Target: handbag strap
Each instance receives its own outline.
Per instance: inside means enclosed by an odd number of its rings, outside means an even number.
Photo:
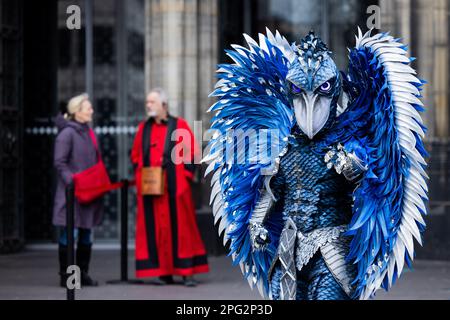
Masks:
[[[89,128],[89,134],[95,148],[97,156],[98,161],[102,161],[101,154],[100,154],[96,138],[94,131],[92,128]]]

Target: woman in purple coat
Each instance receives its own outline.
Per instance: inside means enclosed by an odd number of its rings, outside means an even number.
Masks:
[[[86,93],[70,99],[65,115],[58,115],[55,121],[58,131],[55,143],[54,163],[57,173],[57,187],[54,201],[53,224],[61,228],[59,243],[60,285],[65,288],[67,279],[67,240],[65,186],[71,183],[73,175],[95,165],[98,161],[96,148],[90,136],[88,123],[92,121],[93,108]],[[74,234],[77,239],[76,262],[81,272],[81,285],[88,286],[95,286],[99,284],[88,275],[92,243],[92,228],[101,223],[103,212],[103,205],[101,197],[88,204],[80,204],[75,198],[75,206],[74,210],[75,222]]]

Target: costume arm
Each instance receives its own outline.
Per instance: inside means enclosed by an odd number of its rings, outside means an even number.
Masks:
[[[282,189],[284,186],[284,182],[281,173],[277,173],[273,180],[271,184],[270,192],[265,188],[261,189],[261,194],[259,199],[255,206],[250,219],[249,220],[249,227],[252,244],[254,250],[260,250],[265,248],[270,241],[270,238],[267,230],[264,226],[264,222],[268,217],[274,205],[279,199],[282,193]]]

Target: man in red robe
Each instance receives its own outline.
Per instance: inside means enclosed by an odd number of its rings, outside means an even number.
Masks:
[[[194,158],[199,150],[191,130],[184,119],[174,117],[168,114],[167,97],[162,89],[157,88],[150,91],[146,101],[146,111],[149,119],[140,123],[135,138],[131,155],[131,160],[135,168],[137,194],[136,249],[136,277],[160,277],[155,281],[159,284],[168,284],[173,283],[173,275],[183,276],[184,284],[188,286],[196,286],[193,275],[199,273],[205,273],[209,271],[206,253],[197,225],[190,184],[194,175]],[[149,167],[163,167],[163,195],[142,195],[142,170]]]

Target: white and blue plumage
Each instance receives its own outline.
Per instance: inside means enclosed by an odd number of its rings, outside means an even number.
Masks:
[[[274,240],[265,251],[252,252],[248,231],[248,221],[259,196],[259,191],[268,176],[263,175],[264,170],[276,170],[274,159],[278,154],[263,156],[262,152],[258,153],[260,157],[258,162],[243,161],[245,150],[243,143],[239,145],[236,154],[241,164],[234,164],[226,145],[233,145],[227,141],[227,135],[231,130],[247,132],[251,130],[266,130],[280,129],[280,134],[272,137],[271,142],[280,153],[287,143],[285,138],[289,135],[294,122],[293,113],[286,92],[285,79],[288,71],[289,59],[292,50],[287,41],[278,34],[274,36],[269,32],[269,39],[261,35],[259,45],[246,35],[249,48],[233,45],[234,51],[226,52],[236,63],[232,65],[221,65],[218,71],[219,80],[212,95],[220,98],[208,111],[217,111],[210,128],[220,131],[209,143],[210,153],[203,161],[210,162],[205,175],[214,170],[211,183],[212,189],[210,204],[212,204],[216,223],[220,220],[219,233],[225,232],[224,241],[230,240],[230,254],[236,264],[240,264],[242,271],[252,287],[256,285],[263,296],[268,296],[267,273],[276,249],[276,241],[282,229],[282,221],[268,221],[270,236]],[[261,142],[261,147],[266,147],[265,143]]]
[[[423,106],[419,99],[423,82],[415,77],[415,72],[409,65],[411,59],[406,56],[406,47],[384,32],[370,37],[370,31],[363,36],[360,32],[354,49],[350,50],[348,74],[344,78],[343,88],[348,98],[348,104],[342,107],[338,115],[330,114],[335,119],[327,137],[318,143],[326,147],[340,142],[348,152],[353,152],[367,164],[368,170],[354,191],[353,216],[347,233],[353,237],[347,261],[356,265],[357,273],[354,280],[355,298],[368,299],[381,287],[388,289],[401,274],[405,261],[409,265],[414,257],[413,238],[422,243],[421,235],[425,226],[423,216],[426,212],[427,188],[424,158],[426,154],[422,141],[425,130],[420,114]],[[286,152],[287,140],[295,125],[293,104],[286,78],[296,59],[295,44],[290,45],[278,32],[274,35],[267,29],[267,36],[259,35],[259,44],[245,35],[249,48],[233,45],[234,50],[226,52],[236,63],[221,65],[218,71],[219,80],[212,95],[220,99],[208,110],[216,112],[210,127],[218,132],[209,144],[209,153],[203,161],[210,162],[206,174],[213,172],[211,200],[216,223],[220,222],[219,233],[224,232],[224,241],[230,241],[230,253],[235,264],[239,264],[251,287],[257,286],[264,298],[270,296],[267,274],[278,246],[279,237],[284,224],[282,215],[272,213],[265,222],[271,240],[266,250],[258,251],[252,250],[248,228],[249,220],[263,188],[270,192],[269,181],[276,173],[279,159]],[[233,149],[234,142],[229,133],[233,131],[239,142],[240,129],[243,133],[253,129],[257,132],[256,139],[250,141],[251,148],[243,140]],[[270,136],[271,153],[263,153],[267,140],[259,132],[278,128],[278,134]]]
[[[355,48],[350,51],[350,58],[347,88],[350,100],[347,110],[341,116],[338,126],[344,130],[348,145],[363,144],[364,156],[369,168],[360,184],[354,192],[353,216],[349,232],[353,237],[348,260],[357,264],[356,295],[362,299],[370,298],[381,285],[387,291],[402,272],[405,261],[409,265],[414,257],[414,238],[421,244],[425,223],[423,217],[426,213],[427,189],[426,181],[428,177],[424,169],[426,165],[424,158],[427,154],[422,141],[426,130],[419,112],[424,111],[420,96],[420,88],[424,82],[415,77],[416,72],[408,65],[413,60],[407,57],[406,47],[397,40],[385,33],[380,33],[370,37],[370,31],[363,36],[359,30]]]

